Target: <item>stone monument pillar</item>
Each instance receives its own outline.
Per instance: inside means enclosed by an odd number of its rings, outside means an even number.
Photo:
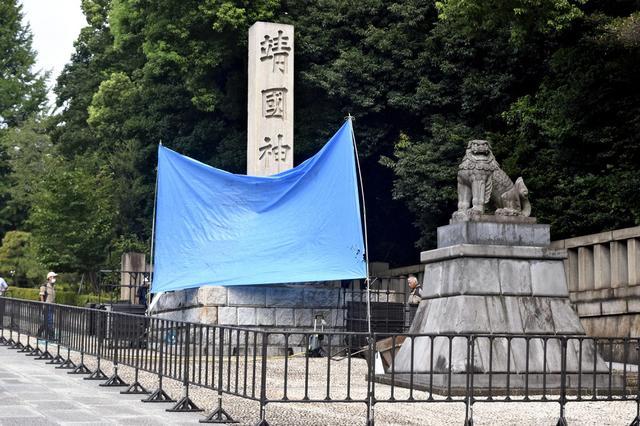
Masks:
[[[121,260],[121,276],[120,301],[126,301],[133,304],[137,303],[137,287],[142,284],[141,280],[142,280],[141,274],[147,272],[146,256],[142,253],[132,252],[122,253]]]
[[[256,22],[249,30],[248,83],[248,120],[247,175],[268,176],[293,168],[293,111],[294,27],[290,25],[262,22]]]
[[[567,256],[565,250],[550,249],[550,225],[538,224],[529,214],[528,192],[521,177],[514,183],[499,167],[486,141],[471,141],[458,173],[458,210],[454,213],[450,224],[437,229],[438,248],[421,253],[421,262],[425,264],[421,301],[409,332],[434,335],[405,340],[395,359],[395,371],[400,377],[405,373],[414,373],[413,383],[419,385],[422,380],[432,380],[433,388],[446,388],[450,370],[453,375],[451,386],[464,388],[467,370],[479,374],[474,386],[479,387],[493,379],[493,390],[506,386],[517,388],[527,383],[528,389],[550,388],[558,383],[563,351],[560,336],[585,336],[584,329],[570,304],[563,261]],[[579,339],[570,339],[567,344],[565,361],[568,372],[607,372],[606,365],[598,355],[592,341],[583,341],[581,349]],[[493,204],[496,214],[485,214],[485,208]],[[511,375],[527,371],[535,375],[516,377]],[[473,340],[455,335],[484,336]],[[481,373],[492,372],[491,379]],[[522,336],[543,336],[528,339]]]
[[[312,331],[317,318],[324,319],[329,330],[344,329],[343,304],[340,281],[325,282],[235,286],[230,287],[210,286],[164,294],[153,311],[166,318],[211,324],[307,332]],[[247,175],[270,176],[293,168],[294,162],[293,119],[294,27],[290,25],[257,21],[249,30],[248,77]],[[303,334],[290,337],[287,349],[282,335],[272,335],[269,341],[269,352],[283,355],[289,352],[289,348],[296,348],[296,352],[306,349]]]

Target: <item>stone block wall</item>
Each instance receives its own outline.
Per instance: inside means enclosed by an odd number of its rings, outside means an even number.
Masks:
[[[268,343],[270,353],[277,353],[289,350],[300,351],[305,345],[305,333],[312,331],[317,317],[320,328],[320,318],[325,320],[324,330],[344,331],[344,298],[346,294],[339,282],[310,283],[287,285],[240,286],[227,287],[208,286],[163,294],[154,310],[154,314],[166,319],[214,325],[248,327],[266,331],[279,331],[292,333],[285,343],[285,334],[270,334]],[[237,335],[231,336],[234,350]],[[258,345],[262,345],[262,336],[258,335]],[[332,345],[340,344],[336,339]]]
[[[640,226],[551,242],[551,247],[567,250],[568,256],[565,262],[565,271],[571,300],[576,308],[587,335],[598,337],[640,337]]]

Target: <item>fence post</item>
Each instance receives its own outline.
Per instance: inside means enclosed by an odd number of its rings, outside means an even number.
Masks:
[[[566,366],[567,344],[567,337],[561,337],[561,371],[560,394],[559,400],[560,408],[560,415],[556,426],[567,426],[567,422],[565,416],[566,392]]]
[[[636,404],[636,415],[630,426],[640,426],[640,378],[637,374],[636,378],[637,386],[637,390],[635,398]],[[640,375],[640,339],[636,339],[635,347],[636,351],[636,357],[637,373]]]
[[[134,381],[126,390],[119,392],[122,394],[150,394],[151,392],[146,389],[139,381],[139,372],[141,347],[144,343],[146,349],[149,344],[149,336],[148,329],[150,331],[153,318],[149,319],[149,326],[147,329],[147,317],[145,316],[140,319],[135,318],[132,330],[135,337],[133,341],[135,345],[135,356],[134,377]],[[144,337],[146,333],[146,339]]]
[[[86,348],[86,344],[88,337],[89,330],[87,328],[87,317],[91,318],[91,311],[85,308],[79,312],[78,325],[78,329],[80,334],[79,339],[80,362],[73,371],[68,372],[68,374],[91,374],[91,372],[88,368],[84,363],[84,357]]]
[[[369,363],[368,363],[367,386],[367,397],[366,401],[367,411],[367,417],[366,422],[367,426],[373,426],[375,422],[374,406],[374,397],[373,393],[375,370],[375,348],[374,350],[375,340],[373,334],[369,334],[367,338],[368,344],[368,357]]]
[[[38,360],[50,360],[54,358],[52,354],[48,351],[49,340],[47,334],[48,333],[47,326],[47,322],[49,313],[49,309],[46,303],[42,302],[38,302],[39,309],[41,313],[42,322],[36,333],[38,337],[44,337],[44,352],[41,352],[40,356],[33,359]]]
[[[29,313],[30,304],[28,302],[23,304],[23,310],[28,312],[23,312],[22,316],[23,320],[22,322],[25,330],[25,334],[27,341],[26,345],[20,350],[17,352],[29,354],[33,352],[34,350],[30,343],[31,339],[30,329],[29,325],[29,321],[31,317]]]
[[[31,331],[33,331],[34,338],[36,339],[35,346],[31,352],[25,355],[31,357],[38,357],[44,355],[39,346],[40,342],[37,335],[38,335],[37,331],[39,326],[38,319],[39,318],[38,311],[38,304],[34,302],[29,303],[30,309],[29,317],[31,320],[32,327]]]
[[[17,332],[17,340],[13,340],[13,335],[11,335],[11,339],[12,345],[8,348],[14,350],[19,350],[24,347],[21,341],[21,336],[19,323],[20,321],[20,307],[21,305],[19,301],[17,304],[17,309],[13,308],[11,312],[11,330],[15,329]],[[16,316],[16,309],[18,311]]]
[[[123,320],[127,316],[111,312],[107,314],[111,317],[109,333],[107,337],[107,341],[110,341],[113,348],[114,348],[113,367],[114,371],[113,374],[106,382],[98,385],[104,387],[121,387],[130,386],[118,374],[119,353],[120,339],[120,329],[123,325]]]
[[[4,296],[0,297],[0,345],[6,346],[8,342],[4,335],[4,324],[5,312],[6,300]]]
[[[47,330],[51,330],[52,338],[51,336],[47,337],[55,342],[56,342],[56,353],[55,357],[45,364],[52,364],[56,365],[64,363],[64,358],[60,354],[60,327],[59,323],[61,318],[59,306],[51,303],[46,303],[47,317],[46,319],[47,323]]]
[[[183,374],[183,380],[184,396],[172,408],[165,410],[168,412],[198,412],[203,411],[189,398],[189,364],[190,360],[191,328],[190,324],[186,323],[186,329],[184,342],[185,346],[183,361],[184,361]]]
[[[224,332],[224,328],[219,328],[220,332],[219,347],[218,354],[219,360],[218,381],[217,390],[218,406],[211,414],[204,419],[200,419],[200,423],[216,423],[221,424],[230,423],[228,424],[237,423],[222,407],[223,367]],[[215,369],[215,351],[214,353],[214,362],[211,370]],[[213,344],[215,348],[215,328],[214,331],[214,340]]]
[[[58,369],[75,369],[76,367],[75,363],[71,360],[70,353],[72,338],[72,329],[76,315],[73,308],[59,308],[60,312],[64,309],[66,311],[65,315],[60,315],[59,345],[64,344],[66,339],[67,354],[65,359],[61,365],[55,367]]]
[[[475,336],[469,335],[467,338],[467,352],[466,375],[466,384],[465,407],[465,426],[473,426],[473,386],[474,364],[474,349],[475,341],[474,343]]]
[[[260,420],[255,426],[268,426],[268,422],[266,420],[266,406],[267,400],[266,391],[267,369],[267,348],[269,337],[269,333],[262,333],[263,338],[262,345],[262,360],[260,392]]]
[[[162,332],[164,328],[160,327],[160,350],[158,372],[158,382],[159,380],[158,388],[145,399],[142,400],[142,402],[151,402],[155,403],[164,402],[175,402],[163,389],[162,385],[164,368],[164,343],[166,339]],[[164,320],[156,321],[161,324],[166,323]]]
[[[96,319],[96,336],[97,366],[95,371],[89,376],[84,378],[84,380],[105,380],[109,378],[106,375],[101,369],[101,359],[103,340],[102,331],[102,316],[106,317],[105,318],[105,327],[107,324],[107,311],[98,310],[95,315]]]

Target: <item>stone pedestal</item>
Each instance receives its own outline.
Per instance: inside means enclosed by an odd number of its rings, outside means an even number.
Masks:
[[[412,372],[418,376],[425,373],[465,373],[472,368],[474,373],[521,374],[525,372],[558,375],[561,371],[563,336],[576,337],[566,341],[566,371],[571,373],[608,372],[607,367],[588,340],[581,343],[577,337],[586,335],[578,317],[570,305],[563,261],[566,257],[566,250],[549,249],[549,226],[523,223],[462,222],[438,228],[438,249],[421,253],[421,260],[425,265],[422,300],[409,332],[436,335],[406,339],[395,359],[395,372],[400,374]],[[536,389],[535,376],[528,382],[531,389]],[[473,338],[455,335],[472,334]],[[528,340],[522,336],[537,336]]]
[[[138,304],[137,291],[139,286],[143,284],[143,274],[149,271],[149,267],[147,266],[145,253],[129,252],[121,254],[121,274],[120,301],[126,301],[133,304]]]
[[[268,346],[268,354],[285,355],[290,349],[295,353],[305,350],[306,338],[303,333],[313,332],[315,319],[324,319],[326,331],[344,331],[344,295],[339,281],[316,283],[304,283],[284,285],[238,286],[225,287],[219,286],[208,286],[163,294],[155,307],[153,314],[167,319],[200,323],[214,325],[233,326],[273,332],[269,339]],[[286,346],[284,334],[278,333],[290,333]],[[340,344],[337,340],[331,344]]]

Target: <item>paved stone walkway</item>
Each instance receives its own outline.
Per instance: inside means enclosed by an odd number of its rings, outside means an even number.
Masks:
[[[83,380],[81,375],[68,375],[66,370],[55,369],[53,365],[45,364],[45,361],[38,361],[0,345],[0,425],[111,425],[115,424],[128,425],[176,425],[183,424],[194,425],[203,417],[203,413],[169,413],[164,410],[172,405],[167,403],[141,403],[141,395],[122,395],[118,393],[125,388],[105,388],[97,386],[99,382]]]

